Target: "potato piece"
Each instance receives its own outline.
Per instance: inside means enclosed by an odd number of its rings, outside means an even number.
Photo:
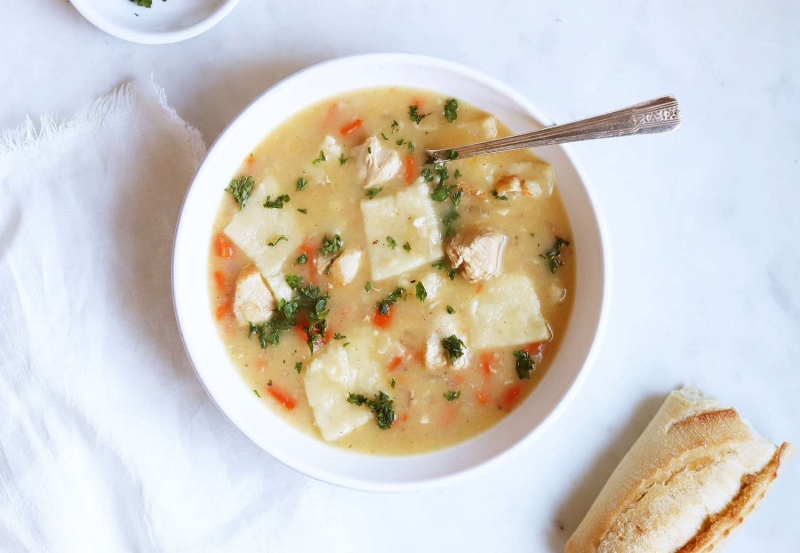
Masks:
[[[265,278],[268,286],[272,292],[273,296],[278,300],[283,299],[287,301],[291,299],[294,292],[285,280],[286,275],[282,274],[278,274],[276,275],[272,275]]]
[[[509,273],[486,281],[483,291],[471,302],[468,325],[470,339],[474,349],[482,349],[515,346],[544,341],[550,339],[550,330],[540,310],[540,304],[532,281],[527,275],[520,273]]]
[[[270,177],[256,184],[244,208],[237,212],[223,232],[253,261],[263,275],[270,276],[278,273],[285,259],[299,246],[301,238],[297,228],[295,209],[288,205],[283,208],[267,208],[262,207],[268,195],[274,200],[281,194],[277,181]],[[276,242],[282,234],[287,239]],[[271,242],[275,246],[268,246]]]
[[[364,188],[369,188],[393,179],[403,165],[399,155],[395,150],[383,148],[377,138],[373,136],[366,139],[362,145],[354,149],[352,154],[356,156],[357,169],[362,180]]]
[[[374,416],[367,407],[350,404],[347,400],[349,393],[363,394],[369,397],[380,391],[391,392],[384,369],[391,350],[391,341],[387,334],[379,331],[364,331],[348,336],[346,347],[339,341],[327,345],[312,360],[304,372],[304,383],[305,391],[317,425],[326,441],[332,441],[338,439],[371,420]]]
[[[352,282],[358,272],[362,255],[361,251],[357,249],[345,249],[342,253],[331,262],[330,269],[328,273],[329,279],[333,286],[340,287],[344,286]]]
[[[439,259],[443,256],[442,235],[434,209],[433,202],[429,197],[429,189],[425,183],[417,183],[393,195],[362,201],[361,207],[368,244],[367,249],[370,261],[372,278],[377,281],[398,275]],[[393,250],[389,245],[387,237],[392,237],[397,245]],[[402,246],[407,242],[411,251],[405,251]]]
[[[266,285],[258,269],[251,264],[242,269],[237,278],[233,307],[235,318],[240,325],[245,326],[249,323],[260,324],[272,317],[272,310],[276,303],[272,294]]]
[[[498,273],[500,269],[504,248],[507,241],[506,236],[490,229],[464,229],[450,241],[446,249],[447,254],[454,268],[463,267],[462,274],[472,282],[484,280]]]

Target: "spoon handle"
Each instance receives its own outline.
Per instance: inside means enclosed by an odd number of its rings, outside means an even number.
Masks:
[[[672,96],[664,96],[609,113],[561,125],[552,126],[533,132],[459,147],[426,151],[433,162],[512,150],[586,140],[641,134],[672,132],[678,129],[681,123],[678,101]]]

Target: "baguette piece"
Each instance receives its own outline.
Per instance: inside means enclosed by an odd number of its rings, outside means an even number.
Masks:
[[[649,552],[707,553],[721,550],[724,542],[764,496],[792,449],[791,444],[785,443],[777,447],[761,437],[731,408],[725,408],[695,388],[685,387],[671,393],[654,418],[614,471],[582,522],[565,546],[566,553],[632,553]]]

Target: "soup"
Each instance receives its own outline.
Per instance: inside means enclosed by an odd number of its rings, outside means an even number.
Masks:
[[[258,398],[297,427],[332,444],[362,452],[397,455],[425,452],[449,446],[484,432],[514,409],[544,377],[568,324],[574,292],[575,263],[570,224],[555,184],[554,169],[528,150],[429,164],[424,150],[470,143],[512,134],[498,119],[474,106],[427,91],[398,88],[358,90],[325,101],[296,114],[271,133],[246,159],[225,190],[213,228],[209,257],[211,304],[221,337],[233,362]]]

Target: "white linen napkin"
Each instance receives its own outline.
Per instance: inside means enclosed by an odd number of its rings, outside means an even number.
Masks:
[[[44,119],[38,132],[31,121],[0,135],[0,479],[0,551],[102,551],[303,550],[302,520],[326,516],[309,481],[284,467],[250,443],[226,421],[203,391],[186,358],[174,320],[170,283],[172,239],[183,195],[206,149],[199,133],[176,116],[157,87],[124,86],[63,124]]]

